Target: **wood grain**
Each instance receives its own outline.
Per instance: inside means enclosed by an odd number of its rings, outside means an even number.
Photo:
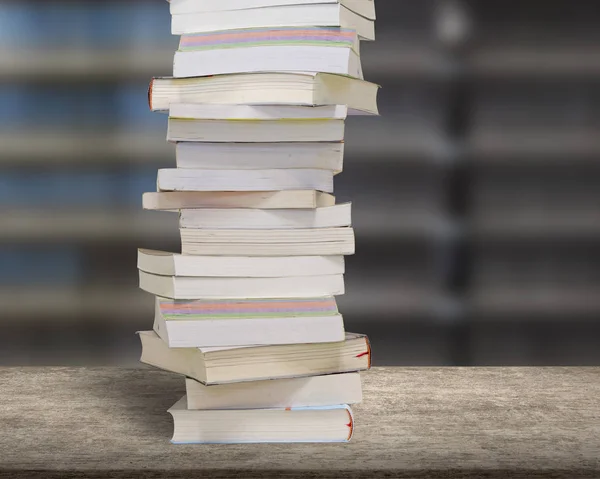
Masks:
[[[0,368],[0,477],[142,477],[147,478],[170,477],[431,477],[435,478],[498,477],[600,477],[600,368],[377,368],[363,375],[366,401],[355,408],[356,434],[352,444],[285,445],[171,446],[172,420],[166,411],[184,392],[183,377],[151,369],[81,368]]]

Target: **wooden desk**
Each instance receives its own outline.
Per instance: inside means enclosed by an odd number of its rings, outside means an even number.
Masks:
[[[110,368],[0,368],[0,477],[124,477],[268,477],[414,477],[418,478],[513,477],[533,478],[542,477],[600,477],[600,368],[494,369],[434,368],[377,368],[364,374],[365,402],[356,407],[356,433],[352,444],[314,445],[173,446],[169,442],[172,431],[171,416],[165,411],[184,393],[184,380],[176,375],[148,369],[129,370]]]

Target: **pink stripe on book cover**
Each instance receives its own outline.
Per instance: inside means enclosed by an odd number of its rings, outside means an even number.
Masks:
[[[181,36],[180,45],[180,51],[213,48],[237,47],[261,45],[304,44],[312,45],[319,44],[326,46],[343,46],[352,47],[357,38],[355,30],[332,27],[305,27],[299,28],[287,27],[285,28],[261,28],[190,34]]]

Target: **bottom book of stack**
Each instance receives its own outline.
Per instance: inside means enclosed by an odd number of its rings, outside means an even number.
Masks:
[[[139,332],[142,345],[141,362],[186,376],[186,395],[168,410],[174,418],[173,444],[208,443],[321,442],[347,442],[352,438],[354,422],[350,406],[363,400],[359,371],[370,368],[371,357],[368,337],[347,332],[343,341],[323,343],[307,343],[253,346],[172,348],[154,331]]]

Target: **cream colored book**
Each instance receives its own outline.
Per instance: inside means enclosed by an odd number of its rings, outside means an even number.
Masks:
[[[331,206],[335,205],[335,197],[330,194],[312,190],[292,190],[286,191],[226,192],[221,191],[213,192],[149,192],[143,194],[143,208],[149,210],[178,211],[184,209],[215,208],[223,209],[228,208],[288,209],[308,209]]]
[[[267,380],[208,386],[190,378],[186,378],[186,390],[189,409],[247,409],[327,406],[334,404],[356,404],[362,402],[362,387],[359,373],[344,373],[288,379]]]
[[[360,371],[369,369],[371,364],[371,350],[368,338],[362,334],[346,333],[345,341],[332,343],[235,347],[193,348],[176,349],[170,348],[164,342],[154,331],[143,331],[138,333],[142,344],[141,362],[169,371],[184,375],[208,385],[264,380],[303,377]]]
[[[354,254],[355,244],[354,231],[350,226],[339,228],[316,228],[310,229],[232,230],[202,229],[180,228],[182,247],[182,253],[187,255],[256,256],[308,256],[349,255]]]
[[[323,73],[276,72],[265,72],[186,78],[160,77],[152,79],[149,89],[149,106],[154,111],[168,111],[171,104],[182,103],[232,104],[275,104],[312,106],[319,105],[348,105],[349,114],[378,115],[377,103],[378,85],[346,76]]]

